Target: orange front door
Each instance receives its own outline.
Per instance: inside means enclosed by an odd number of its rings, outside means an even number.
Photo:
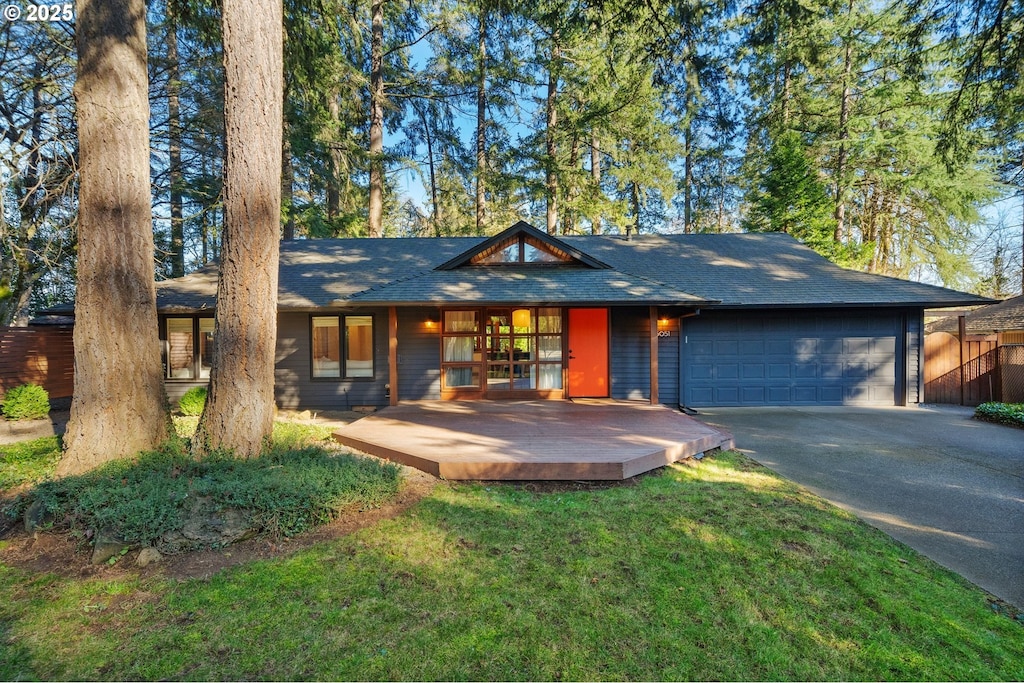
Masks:
[[[598,308],[583,308],[568,310],[568,397],[609,397],[609,354],[608,309]]]

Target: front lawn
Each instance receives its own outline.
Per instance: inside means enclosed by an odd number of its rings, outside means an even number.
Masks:
[[[477,680],[847,679],[1021,680],[1024,676],[1024,628],[968,582],[736,453],[722,453],[697,464],[679,465],[619,486],[440,483],[431,495],[402,515],[284,558],[254,562],[218,573],[208,580],[178,580],[114,568],[90,575],[40,573],[0,562],[0,679],[348,679]]]

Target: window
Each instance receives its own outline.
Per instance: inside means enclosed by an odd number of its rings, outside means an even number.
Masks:
[[[345,316],[332,315],[328,316],[311,316],[311,339],[312,373],[313,378],[372,378],[374,374],[374,352],[373,317],[369,315],[351,315]],[[340,333],[344,329],[344,336]]]
[[[531,237],[523,235],[516,235],[511,238],[500,243],[473,258],[470,263],[477,265],[542,264],[570,263],[572,258],[560,250],[555,250],[552,246],[543,244]]]
[[[441,339],[442,367],[442,390],[458,390],[464,393],[475,389],[494,397],[513,391],[562,392],[563,340],[562,309],[554,307],[510,307],[466,310],[444,310]]]
[[[209,379],[214,348],[214,319],[209,317],[182,316],[165,318],[165,376],[169,379]]]

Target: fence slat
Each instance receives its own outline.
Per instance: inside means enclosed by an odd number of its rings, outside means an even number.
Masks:
[[[998,371],[999,359],[997,353],[998,341],[995,335],[966,335],[964,342],[964,361],[961,379],[960,346],[958,338],[951,334],[940,332],[927,335],[925,339],[925,402],[960,404],[962,398],[965,405],[977,405],[983,402],[1000,399],[1002,389]],[[961,394],[961,381],[963,382],[963,391]]]
[[[74,367],[73,330],[69,327],[2,327],[0,331],[0,394],[16,386],[31,382],[44,387],[52,398],[66,398],[72,396]]]

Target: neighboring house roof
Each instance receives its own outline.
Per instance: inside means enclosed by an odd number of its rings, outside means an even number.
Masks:
[[[988,333],[1010,331],[1024,331],[1024,294],[993,304],[981,307],[970,312],[965,315],[966,331],[970,333]],[[950,316],[928,324],[925,330],[929,333],[942,331],[956,334],[959,330],[958,316]]]
[[[731,234],[607,236],[543,236],[554,246],[574,256],[571,264],[542,264],[467,265],[472,257],[525,225],[517,225],[492,238],[415,238],[295,240],[281,243],[278,307],[285,310],[304,310],[351,305],[400,305],[450,303],[539,303],[679,304],[705,307],[956,306],[987,304],[991,300],[940,287],[842,269],[785,234]],[[215,305],[216,271],[212,266],[182,278],[158,283],[158,308],[165,311],[211,308]],[[527,225],[533,238],[544,234]]]

